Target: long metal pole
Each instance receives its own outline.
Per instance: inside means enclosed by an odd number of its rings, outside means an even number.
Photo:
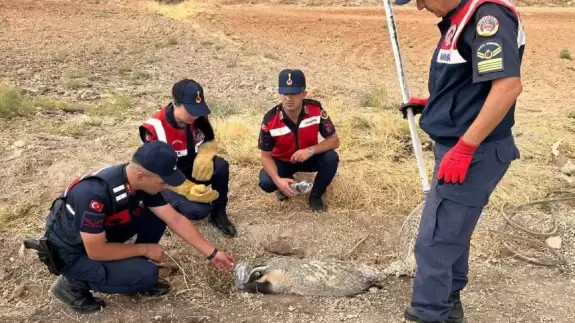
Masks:
[[[384,9],[385,9],[390,39],[392,46],[399,83],[402,91],[402,99],[403,103],[407,103],[409,99],[408,91],[399,45],[391,0],[383,0]],[[410,133],[418,167],[423,190],[426,195],[430,189],[430,186],[428,182],[423,156],[422,149],[418,134],[417,134],[415,121],[412,109],[407,109],[407,115]]]

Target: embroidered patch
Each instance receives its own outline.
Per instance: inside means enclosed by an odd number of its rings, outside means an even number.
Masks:
[[[328,114],[327,114],[326,110],[322,110],[321,114],[321,118],[323,119],[327,119],[328,118]]]
[[[499,39],[495,40],[491,40],[482,42],[478,47],[476,53],[478,59],[477,62],[477,66],[478,74],[482,75],[483,74],[501,71],[503,71],[503,62],[502,47]]]
[[[453,24],[454,25],[451,25],[446,34],[445,38],[444,43],[446,47],[449,47],[451,44],[457,28],[457,25]]]
[[[102,212],[104,205],[101,203],[95,200],[92,200],[90,203],[90,208],[91,208],[99,212]]]
[[[269,131],[268,127],[264,124],[261,125],[261,130],[265,132],[268,132]]]
[[[482,17],[479,21],[477,25],[477,31],[478,35],[485,37],[492,36],[496,34],[498,30],[499,24],[497,18],[493,16],[489,15]]]

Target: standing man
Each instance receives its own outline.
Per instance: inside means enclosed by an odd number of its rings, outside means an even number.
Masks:
[[[221,157],[216,155],[217,147],[214,131],[208,117],[210,110],[205,100],[203,87],[196,81],[189,79],[183,79],[174,84],[172,88],[172,102],[168,104],[141,125],[139,129],[141,140],[147,142],[158,140],[168,143],[173,147],[178,155],[178,167],[185,175],[187,179],[183,185],[172,189],[164,190],[163,194],[167,202],[191,220],[201,220],[209,216],[209,221],[226,236],[233,238],[236,234],[235,226],[230,222],[226,210],[228,201],[229,179],[229,163]],[[206,188],[210,183],[213,189]]]
[[[280,201],[296,195],[290,186],[294,182],[293,174],[297,172],[317,172],[308,200],[308,203],[313,211],[320,212],[326,211],[322,197],[337,172],[339,157],[335,150],[339,147],[339,140],[333,123],[325,110],[318,101],[306,98],[306,81],[304,73],[298,69],[285,69],[280,72],[278,81],[279,85],[280,103],[267,112],[264,117],[261,126],[258,146],[261,151],[261,156],[263,168],[259,175],[259,186],[265,191],[269,193],[276,191]],[[326,140],[318,142],[318,133]]]
[[[167,226],[180,237],[206,257],[218,269],[229,272],[234,268],[234,257],[220,251],[207,241],[192,223],[166,203],[159,192],[169,186],[180,186],[186,178],[176,167],[177,156],[172,147],[162,141],[153,141],[140,147],[134,154],[131,162],[107,167],[72,181],[58,198],[54,200],[46,221],[45,239],[47,239],[48,250],[36,247],[42,260],[52,272],[60,276],[52,284],[50,291],[59,300],[81,314],[100,310],[105,304],[103,300],[93,297],[90,290],[101,293],[163,295],[169,291],[170,285],[158,281],[158,268],[154,263],[164,262],[164,248],[158,244]],[[136,235],[135,244],[124,242]]]
[[[429,97],[425,99],[414,99],[400,108],[406,117],[406,107],[412,107],[415,113],[421,113],[420,126],[436,143],[434,153],[436,162],[432,184],[423,212],[415,248],[415,255],[418,268],[414,281],[411,305],[405,310],[405,319],[416,322],[464,322],[464,316],[459,293],[467,285],[470,239],[480,216],[492,193],[508,169],[512,161],[520,157],[512,132],[516,99],[522,91],[521,75],[520,71],[525,42],[525,36],[521,19],[513,4],[505,0],[417,0],[418,10],[426,9],[442,19],[438,26],[441,33],[441,38],[432,58],[429,79]],[[396,4],[405,4],[411,0],[397,0]]]

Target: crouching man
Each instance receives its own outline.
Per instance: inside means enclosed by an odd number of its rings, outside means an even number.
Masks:
[[[192,220],[200,220],[209,216],[209,221],[226,236],[233,238],[236,234],[236,228],[230,221],[226,211],[228,201],[229,181],[229,163],[221,157],[216,155],[217,145],[214,131],[209,120],[210,110],[205,100],[203,87],[196,81],[189,79],[183,79],[174,84],[172,88],[172,101],[143,123],[139,128],[141,140],[145,142],[156,140],[164,141],[172,146],[178,155],[178,167],[185,175],[187,179],[183,185],[164,191],[163,195],[167,202],[188,218]],[[211,188],[205,187],[211,184]]]
[[[314,212],[323,212],[327,210],[322,198],[336,174],[340,158],[335,150],[339,147],[339,139],[333,123],[325,110],[317,100],[307,99],[305,74],[300,70],[283,69],[279,75],[279,91],[281,102],[266,113],[262,121],[258,146],[261,151],[262,167],[259,176],[259,186],[265,191],[270,193],[275,191],[280,201],[296,195],[290,186],[294,181],[294,172],[317,172],[308,200],[309,205]],[[318,135],[326,139],[318,143]]]
[[[106,167],[94,173],[75,179],[53,203],[47,219],[44,238],[50,248],[49,257],[45,250],[39,253],[40,259],[48,265],[45,258],[50,258],[56,268],[49,266],[51,272],[59,276],[52,285],[50,291],[59,300],[78,312],[87,313],[99,310],[106,305],[103,300],[93,297],[90,290],[103,293],[161,295],[169,291],[170,285],[158,281],[158,268],[155,263],[164,262],[164,251],[159,242],[164,233],[166,226],[206,257],[217,269],[228,272],[232,270],[235,262],[232,256],[217,249],[207,241],[192,223],[166,203],[160,192],[169,186],[177,187],[185,182],[185,177],[176,167],[177,156],[172,147],[160,140],[142,145],[134,154],[131,162]],[[123,243],[136,235],[135,243]]]

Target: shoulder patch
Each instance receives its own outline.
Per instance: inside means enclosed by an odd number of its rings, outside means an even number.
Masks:
[[[499,25],[499,23],[497,18],[491,15],[488,15],[484,16],[478,21],[476,29],[478,35],[485,37],[493,36],[497,33]]]
[[[89,205],[91,209],[95,210],[99,212],[103,212],[102,211],[104,207],[104,206],[101,202],[94,200],[92,200]]]
[[[322,109],[321,116],[322,119],[327,119],[328,117],[328,113],[326,112],[327,111]]]
[[[479,43],[476,48],[477,64],[477,70],[479,75],[487,74],[488,73],[502,71],[504,70],[503,61],[502,47],[500,39],[490,39]]]

